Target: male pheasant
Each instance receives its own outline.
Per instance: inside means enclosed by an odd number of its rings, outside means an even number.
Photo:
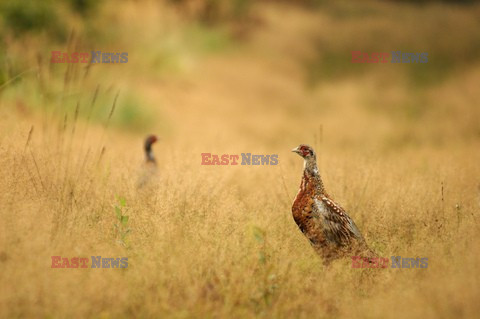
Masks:
[[[154,157],[152,149],[152,145],[158,140],[156,136],[154,135],[149,135],[146,139],[144,145],[144,149],[146,156],[146,162],[147,164],[151,164],[156,166],[156,161]]]
[[[148,184],[151,179],[157,175],[157,165],[156,160],[153,153],[152,146],[158,139],[155,135],[150,135],[145,139],[144,146],[144,150],[146,158],[144,166],[141,173],[137,184],[138,188],[141,188]]]
[[[308,145],[301,144],[296,148],[292,150],[304,159],[304,168],[303,175],[299,191],[294,200],[292,208],[293,218],[300,229],[309,240],[316,252],[322,257],[326,265],[333,260],[345,256],[351,256],[374,257],[376,256],[369,248],[359,230],[352,219],[348,215],[343,208],[333,201],[331,197],[326,193],[323,183],[316,164],[316,156],[314,150]]]

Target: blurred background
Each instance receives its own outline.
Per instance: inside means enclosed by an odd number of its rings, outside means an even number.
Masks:
[[[400,313],[411,318],[478,317],[479,275],[478,240],[480,196],[480,9],[479,1],[173,0],[0,0],[0,317],[91,318],[132,317],[217,318],[221,317],[302,318],[397,318]],[[351,215],[369,243],[380,256],[429,257],[429,268],[379,272],[351,268],[347,259],[326,270],[292,220],[291,204],[300,183],[303,161],[289,151],[303,142],[316,148],[319,166],[327,189]],[[128,270],[66,270],[49,268],[52,254],[68,257],[129,257]],[[217,154],[279,154],[278,166],[201,166],[201,152]],[[138,171],[144,161],[143,142],[146,135],[154,133],[161,139],[153,146],[160,178],[156,185],[140,192],[136,186]],[[128,52],[128,63],[50,63],[52,52]],[[351,51],[428,53],[428,63],[351,63]]]
[[[275,125],[275,119],[288,118],[293,122],[283,129],[285,134],[294,126],[302,125],[310,135],[319,129],[307,125],[319,125],[323,121],[314,116],[309,117],[315,124],[301,120],[303,114],[327,116],[344,112],[339,119],[344,127],[363,126],[373,133],[383,133],[383,147],[420,143],[442,143],[446,137],[464,140],[479,137],[478,89],[478,70],[480,51],[479,6],[471,1],[344,1],[335,2],[315,0],[281,1],[221,0],[123,1],[68,0],[64,1],[3,0],[1,4],[0,83],[1,105],[24,115],[41,113],[61,104],[60,118],[80,104],[79,117],[90,116],[93,123],[103,121],[111,110],[102,104],[111,103],[116,93],[120,92],[118,107],[111,122],[115,127],[142,134],[154,130],[171,135],[178,126],[177,115],[188,122],[190,130],[205,129],[195,124],[202,114],[202,124],[230,116],[249,113],[241,123],[233,123],[228,130],[245,130],[254,136],[259,126],[257,113],[267,113],[270,121],[264,125]],[[50,64],[51,51],[67,52],[128,52],[128,63],[115,65]],[[351,64],[351,51],[371,52],[428,52],[429,63],[390,64]],[[89,114],[87,105],[97,90],[99,105]],[[345,140],[369,139],[369,132],[364,136],[345,132]],[[362,122],[362,116],[376,119]]]

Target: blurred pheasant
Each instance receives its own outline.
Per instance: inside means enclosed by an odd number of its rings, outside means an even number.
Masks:
[[[154,135],[149,135],[146,139],[144,144],[144,148],[146,156],[146,163],[149,164],[157,166],[156,165],[156,161],[154,157],[152,149],[152,145],[158,140],[156,136]]]
[[[157,165],[156,160],[153,153],[152,146],[158,139],[155,135],[149,135],[145,140],[144,145],[144,149],[146,157],[144,166],[138,182],[138,188],[144,187],[151,179],[157,175]]]
[[[327,264],[334,259],[347,256],[377,257],[369,248],[359,230],[352,219],[348,216],[344,209],[337,204],[332,199],[326,192],[316,164],[316,156],[314,150],[308,145],[301,144],[296,148],[292,150],[304,159],[304,168],[303,175],[299,191],[294,200],[292,208],[293,218],[300,229],[309,240],[316,252],[323,257],[325,263]]]

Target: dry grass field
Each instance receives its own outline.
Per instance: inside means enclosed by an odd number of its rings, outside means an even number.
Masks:
[[[400,2],[341,2],[311,8],[285,3],[263,2],[253,5],[249,17],[203,23],[195,17],[195,10],[153,1],[105,1],[92,9],[95,13],[76,13],[65,5],[54,5],[63,25],[42,24],[43,32],[8,29],[9,16],[17,17],[14,4],[2,7],[3,24],[0,63],[0,318],[476,318],[480,309],[480,237],[480,5],[427,4],[419,6]],[[347,258],[325,267],[293,221],[290,209],[301,179],[303,160],[289,150],[304,142],[316,148],[318,163],[327,189],[356,222],[371,247],[381,256],[428,257],[428,269],[354,269]],[[387,52],[398,50],[429,53],[429,63],[405,65],[381,64],[351,65],[352,50]],[[50,64],[52,50],[87,52],[94,49],[128,53],[128,64]],[[201,153],[218,154],[278,154],[280,164],[265,166],[201,166]],[[52,257],[128,257],[127,269],[51,269]],[[149,132],[161,137],[154,146],[159,168],[159,177],[140,191],[136,186],[144,158],[142,142]]]

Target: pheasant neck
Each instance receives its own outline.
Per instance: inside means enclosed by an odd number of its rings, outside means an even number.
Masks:
[[[304,164],[304,177],[305,177],[310,181],[314,183],[317,194],[324,194],[325,191],[322,179],[321,178],[316,162],[316,158],[312,157],[312,158],[305,159]]]
[[[155,163],[155,159],[153,155],[152,148],[151,150],[151,145],[149,144],[147,144],[145,148],[146,158],[147,162],[151,162]]]

